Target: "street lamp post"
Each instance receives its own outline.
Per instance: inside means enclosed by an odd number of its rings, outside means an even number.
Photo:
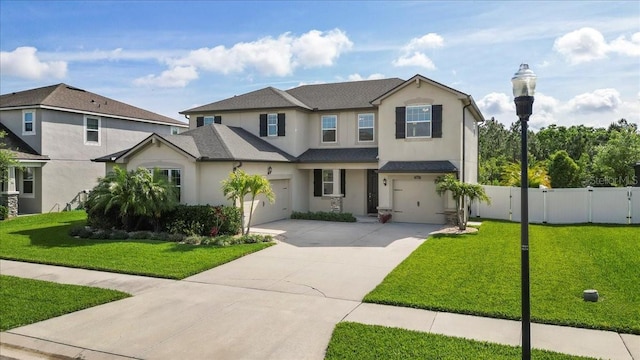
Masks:
[[[522,324],[522,360],[531,360],[530,308],[529,256],[528,211],[528,148],[527,143],[528,121],[532,111],[536,81],[536,75],[529,68],[528,64],[521,64],[519,69],[512,79],[514,100],[517,114],[520,120],[521,130],[521,280]]]

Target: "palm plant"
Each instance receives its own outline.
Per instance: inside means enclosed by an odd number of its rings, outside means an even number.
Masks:
[[[461,182],[453,174],[447,174],[437,179],[436,184],[436,191],[441,196],[450,191],[456,203],[456,211],[459,228],[461,230],[465,230],[467,226],[467,216],[465,216],[466,201],[471,202],[475,200],[482,201],[490,203],[490,199],[481,185]]]
[[[260,175],[249,175],[242,170],[237,170],[229,174],[228,178],[222,181],[222,189],[225,196],[232,201],[235,207],[239,203],[240,210],[242,218],[242,235],[249,234],[255,198],[263,193],[271,204],[274,200],[274,195],[269,182],[266,178]],[[251,203],[248,222],[245,230],[244,200],[247,195],[251,195]]]
[[[527,172],[529,188],[539,188],[541,185],[548,188],[551,188],[551,182],[545,166],[542,162],[539,162],[529,167]],[[503,171],[501,185],[519,187],[521,183],[521,168],[520,161],[503,166]]]

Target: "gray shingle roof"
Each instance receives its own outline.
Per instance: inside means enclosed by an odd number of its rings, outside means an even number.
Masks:
[[[320,110],[348,109],[357,108],[373,108],[371,101],[390,90],[403,83],[404,80],[397,78],[388,78],[390,79],[370,80],[334,83],[307,85],[300,86],[286,91],[312,108],[316,108]]]
[[[383,167],[379,169],[379,173],[445,173],[456,172],[459,170],[449,161],[388,161]]]
[[[93,93],[61,83],[56,85],[0,95],[0,109],[5,108],[34,106],[41,105],[85,112],[89,112],[113,116],[129,118],[186,127],[186,123],[130,105]]]
[[[180,112],[182,114],[228,110],[266,109],[271,108],[285,108],[298,107],[312,110],[309,107],[288,93],[272,87],[265,88],[219,101],[191,109]]]
[[[297,160],[292,156],[242,128],[218,124],[212,124],[187,131],[177,135],[164,135],[152,134],[165,140],[193,157],[198,161],[253,161],[276,162],[292,162]],[[113,161],[125,154],[132,149],[128,149],[123,151],[94,159],[97,162],[106,162]],[[140,143],[145,143],[146,139]]]
[[[12,153],[16,160],[38,160],[47,161],[51,159],[47,156],[41,155],[37,152],[19,137],[12,132],[6,127],[0,123],[0,132],[5,132],[5,136],[0,139],[0,144],[3,144],[0,147],[8,150]]]
[[[342,148],[320,149],[310,149],[306,151],[298,157],[298,162],[305,163],[320,163],[325,162],[329,163],[334,162],[377,162],[378,148],[374,147],[375,148]]]
[[[304,85],[285,91],[270,87],[265,88],[198,107],[182,111],[181,114],[189,114],[207,112],[275,108],[287,108],[296,107],[311,110],[315,109],[322,110],[329,110],[363,108],[372,108],[371,101],[399,85],[405,81],[398,78],[322,84]]]

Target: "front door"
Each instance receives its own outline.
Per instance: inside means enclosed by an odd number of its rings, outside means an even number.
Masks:
[[[378,201],[378,172],[374,169],[367,169],[367,213],[377,213]]]

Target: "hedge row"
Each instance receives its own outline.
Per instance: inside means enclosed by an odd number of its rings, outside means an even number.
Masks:
[[[343,222],[356,222],[356,218],[350,213],[344,213],[322,212],[297,212],[293,211],[291,215],[291,219],[314,220],[328,221]]]

